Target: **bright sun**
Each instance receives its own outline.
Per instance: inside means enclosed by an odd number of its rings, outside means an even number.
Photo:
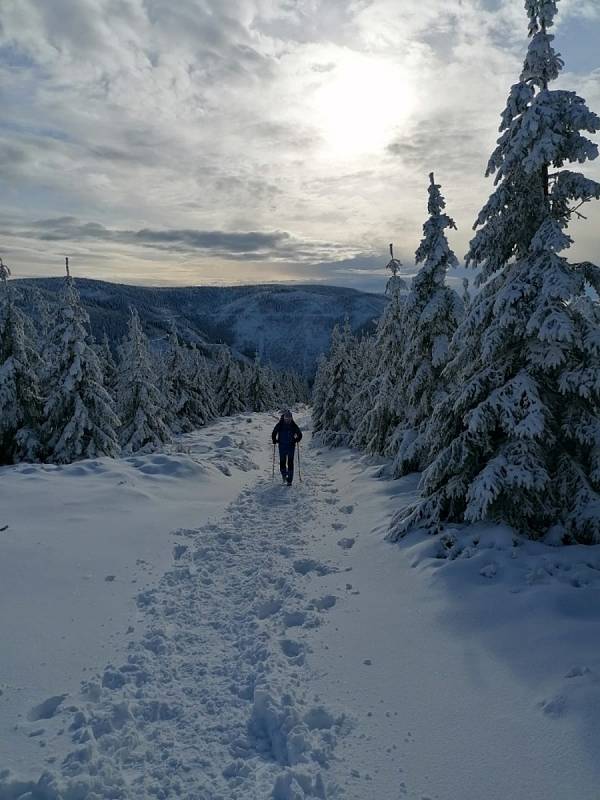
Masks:
[[[348,158],[382,150],[391,139],[394,131],[410,114],[415,104],[415,91],[409,80],[409,74],[399,64],[378,58],[351,53],[337,60],[335,68],[325,76],[325,80],[315,93],[314,98],[315,121],[322,135],[327,155]]]

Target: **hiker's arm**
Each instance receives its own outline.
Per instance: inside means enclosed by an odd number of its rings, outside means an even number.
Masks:
[[[299,443],[303,436],[303,435],[301,431],[297,425],[296,424],[295,431],[295,441]]]
[[[273,444],[277,444],[277,438],[279,430],[280,425],[279,421],[274,428],[272,432],[272,440]]]

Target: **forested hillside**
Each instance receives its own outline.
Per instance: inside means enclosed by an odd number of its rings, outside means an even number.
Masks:
[[[145,331],[150,338],[166,337],[173,322],[183,341],[204,345],[224,342],[239,352],[252,357],[257,353],[261,359],[277,368],[297,371],[307,377],[312,376],[319,355],[327,349],[334,325],[347,317],[354,332],[369,328],[380,315],[386,302],[384,297],[341,287],[305,285],[288,286],[276,285],[164,288],[140,287],[78,278],[77,284],[83,305],[90,317],[92,332],[99,341],[106,332],[113,346],[126,332],[130,308],[136,308]],[[62,284],[61,278],[13,280],[18,302],[28,310],[39,302],[40,296],[51,305],[55,303]]]

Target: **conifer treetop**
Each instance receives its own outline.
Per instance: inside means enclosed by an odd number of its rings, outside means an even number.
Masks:
[[[554,18],[558,11],[557,4],[559,0],[525,0],[525,6],[529,19],[529,35],[533,36],[541,30],[551,27],[554,23]]]
[[[0,279],[5,285],[8,278],[11,274],[10,268],[3,262],[2,258],[0,258]]]
[[[394,257],[393,248],[393,243],[389,243],[389,249],[391,258],[385,268],[391,272],[391,276],[386,285],[385,293],[389,296],[394,296],[407,286],[406,285],[405,281],[399,277],[399,270],[402,265],[400,260]]]
[[[558,0],[526,0],[525,6],[529,19],[529,44],[519,82],[511,87],[505,109],[501,115],[500,136],[488,163],[486,176],[494,175],[495,190],[481,211],[474,225],[477,232],[471,243],[466,259],[467,266],[483,267],[475,282],[480,286],[513,258],[523,258],[530,252],[534,238],[538,249],[541,240],[552,243],[548,250],[556,252],[570,246],[571,238],[562,232],[579,206],[594,198],[600,199],[600,183],[563,168],[565,164],[596,159],[599,147],[584,134],[600,132],[600,119],[574,91],[548,88],[550,82],[557,78],[564,63],[552,45],[554,37],[547,31],[554,23]]]
[[[443,271],[439,277],[443,282],[446,266],[455,266],[459,263],[454,253],[449,247],[443,231],[447,228],[457,229],[453,219],[444,213],[446,202],[440,191],[441,185],[435,183],[433,171],[429,176],[430,184],[428,190],[428,207],[429,217],[423,225],[423,238],[415,254],[416,263],[422,263],[431,268],[441,267]]]
[[[554,51],[552,44],[554,37],[546,31],[554,24],[554,17],[557,13],[557,0],[526,0],[525,6],[529,19],[529,35],[531,39],[521,75],[521,83],[530,82],[542,89],[547,88],[549,82],[557,78],[564,65],[563,61],[559,54]]]

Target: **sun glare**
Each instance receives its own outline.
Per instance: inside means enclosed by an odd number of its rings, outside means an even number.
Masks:
[[[353,54],[338,61],[314,95],[316,124],[320,131],[327,155],[335,155],[348,158],[382,150],[393,136],[394,130],[410,115],[415,103],[415,92],[408,73],[400,64],[379,58]]]

